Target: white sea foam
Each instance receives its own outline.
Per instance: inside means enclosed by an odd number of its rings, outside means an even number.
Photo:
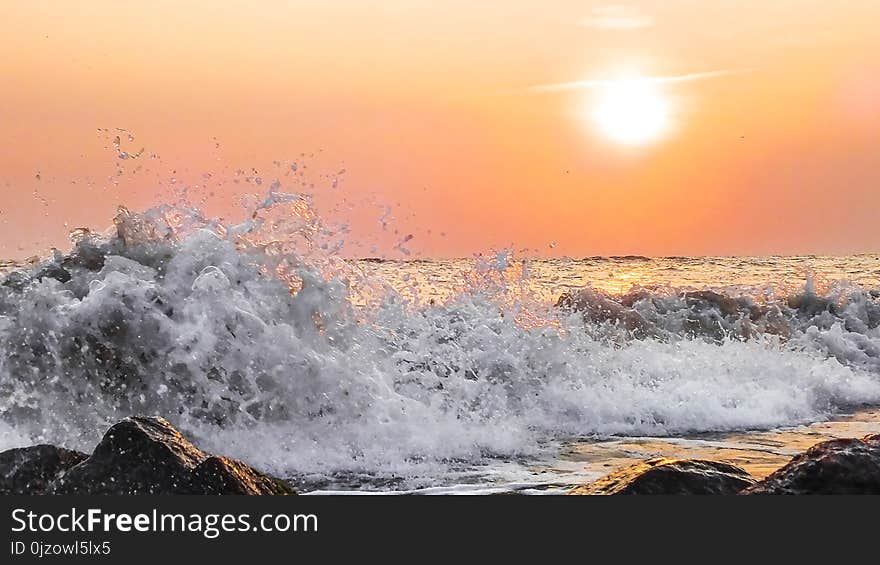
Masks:
[[[720,303],[717,297],[665,291],[628,299],[592,292],[564,308],[531,303],[517,292],[513,301],[501,273],[513,266],[508,257],[497,260],[449,302],[415,306],[389,291],[368,301],[353,298],[354,289],[370,286],[327,256],[303,255],[316,231],[301,198],[282,198],[274,191],[246,226],[223,226],[193,213],[163,208],[141,215],[122,212],[113,237],[83,236],[70,255],[56,257],[28,273],[8,276],[0,291],[0,447],[43,440],[89,450],[109,424],[129,414],[160,414],[195,436],[205,448],[239,457],[276,473],[308,477],[365,476],[393,481],[402,476],[406,487],[432,483],[447,473],[467,473],[494,458],[536,457],[561,438],[619,434],[661,436],[703,431],[774,427],[820,420],[847,405],[880,402],[880,341],[877,298],[865,291],[829,298],[810,293],[756,310],[755,298]],[[278,239],[279,223],[265,220],[275,206],[297,207],[280,228],[298,239]]]

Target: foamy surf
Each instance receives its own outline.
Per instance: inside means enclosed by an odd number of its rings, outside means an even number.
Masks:
[[[192,211],[163,206],[138,215],[122,210],[112,231],[103,236],[82,232],[71,252],[4,276],[0,294],[0,449],[42,441],[90,451],[110,423],[132,414],[160,414],[193,436],[205,449],[220,451],[316,488],[366,485],[374,489],[448,488],[450,483],[479,482],[504,463],[537,461],[558,451],[561,440],[615,436],[675,436],[711,431],[762,430],[820,421],[848,406],[880,403],[880,306],[876,292],[856,285],[837,285],[824,294],[809,286],[787,296],[671,288],[638,288],[622,295],[586,288],[555,304],[535,298],[523,285],[526,268],[502,254],[474,269],[449,298],[425,302],[409,300],[383,281],[372,280],[361,268],[313,245],[321,229],[305,198],[273,190],[244,225],[224,225]]]

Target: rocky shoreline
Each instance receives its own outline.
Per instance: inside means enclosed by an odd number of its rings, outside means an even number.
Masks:
[[[838,439],[817,443],[763,479],[757,480],[744,469],[736,465],[700,459],[655,458],[634,464],[605,476],[589,484],[576,487],[568,493],[576,495],[609,494],[724,494],[730,495],[785,494],[880,494],[880,435],[869,435],[862,438]]]
[[[131,417],[121,421],[110,428],[90,456],[50,445],[41,445],[10,450],[0,453],[0,495],[31,494],[167,495],[178,494],[201,495],[296,495],[295,489],[282,480],[259,472],[242,462],[204,452],[190,442],[165,419],[152,417]]]
[[[155,417],[131,417],[111,426],[91,455],[51,445],[42,445],[13,449],[0,453],[0,495],[82,494],[163,495],[294,495],[297,491],[285,481],[260,472],[242,462],[200,450],[164,419]],[[719,494],[723,495],[786,494],[880,494],[880,434],[861,438],[829,440],[816,444],[762,480],[757,480],[741,467],[727,463],[698,459],[654,458],[639,462],[568,491],[572,495]]]

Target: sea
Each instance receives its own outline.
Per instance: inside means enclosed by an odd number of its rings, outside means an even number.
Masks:
[[[541,258],[498,249],[460,259],[348,258],[322,240],[337,235],[311,213],[301,196],[271,192],[243,222],[231,226],[192,209],[164,205],[137,213],[122,208],[108,231],[76,230],[69,247],[28,260],[0,262],[0,449],[46,442],[90,452],[110,425],[128,415],[161,415],[204,449],[230,456],[292,481],[303,493],[559,493],[637,460],[655,456],[700,457],[733,462],[762,477],[817,441],[880,432],[880,256],[648,257],[637,256]]]

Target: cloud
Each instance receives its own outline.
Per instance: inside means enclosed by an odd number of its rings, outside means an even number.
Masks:
[[[680,75],[637,77],[633,80],[643,81],[654,84],[666,84],[687,82],[710,79],[751,72],[757,70],[753,68],[742,68],[738,69],[724,69],[691,73]],[[519,89],[520,92],[553,92],[601,87],[607,86],[616,82],[621,79],[590,79],[585,80],[535,85]]]
[[[591,15],[580,22],[583,26],[598,29],[623,31],[641,29],[653,26],[655,21],[651,16],[643,13],[632,7],[624,5],[607,5],[593,8]]]

